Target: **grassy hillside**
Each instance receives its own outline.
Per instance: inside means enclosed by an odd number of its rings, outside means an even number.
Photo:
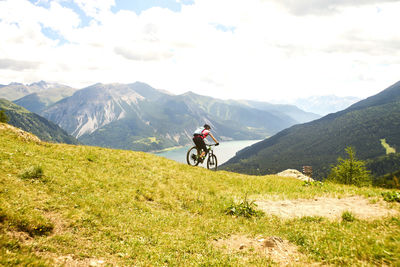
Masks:
[[[29,111],[24,108],[13,103],[7,100],[0,98],[0,110],[4,110],[9,120],[8,123],[14,126],[37,135],[40,139],[45,141],[72,144],[79,144],[78,140],[59,127],[59,126],[36,114]]]
[[[360,188],[330,184],[304,187],[299,180],[274,176],[250,176],[225,172],[212,172],[200,167],[192,167],[146,153],[31,141],[14,131],[8,130],[0,123],[0,250],[0,265],[11,266],[57,266],[66,262],[80,266],[88,266],[92,261],[99,266],[195,266],[203,265],[224,266],[265,266],[273,263],[272,259],[252,250],[228,251],[213,245],[214,241],[236,235],[252,237],[271,236],[287,240],[298,249],[303,257],[297,264],[318,263],[341,265],[400,265],[400,217],[386,217],[374,220],[334,221],[321,217],[306,217],[295,219],[285,219],[267,214],[248,219],[226,215],[224,210],[246,197],[251,200],[310,199],[317,197],[343,197],[351,195],[361,195],[368,198],[371,203],[380,201],[383,190],[372,188]],[[400,211],[399,204],[393,203],[392,207]]]

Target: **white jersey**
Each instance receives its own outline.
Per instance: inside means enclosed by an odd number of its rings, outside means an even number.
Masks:
[[[200,135],[203,139],[207,137],[210,132],[210,131],[204,128],[204,127],[200,127],[196,129],[194,133],[194,135]]]

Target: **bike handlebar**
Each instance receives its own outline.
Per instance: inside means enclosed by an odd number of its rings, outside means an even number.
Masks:
[[[217,146],[217,144],[206,144],[206,146]]]

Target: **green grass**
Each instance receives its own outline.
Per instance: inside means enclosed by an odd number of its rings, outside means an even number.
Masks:
[[[396,152],[395,148],[391,147],[388,143],[387,145],[386,139],[380,139],[382,145],[385,149],[386,150],[386,154],[395,153],[396,153]]]
[[[271,260],[258,254],[249,252],[227,253],[211,245],[213,240],[235,234],[250,236],[279,236],[297,245],[310,261],[336,265],[400,265],[400,217],[392,217],[369,221],[358,219],[350,221],[333,221],[320,217],[308,217],[286,220],[266,214],[249,218],[225,214],[228,208],[244,199],[249,203],[257,199],[309,199],[321,196],[341,197],[355,195],[381,199],[385,190],[370,187],[364,188],[326,183],[322,186],[304,186],[302,181],[274,176],[248,176],[221,171],[214,172],[198,167],[192,167],[147,153],[107,149],[95,147],[27,142],[19,138],[15,133],[0,129],[0,266],[54,266],[56,257],[71,256],[78,264],[91,259],[100,259],[113,266],[222,266],[267,266]],[[24,232],[30,239],[26,242],[17,236]],[[22,174],[33,174],[25,179]],[[394,207],[398,209],[398,203],[393,203]]]

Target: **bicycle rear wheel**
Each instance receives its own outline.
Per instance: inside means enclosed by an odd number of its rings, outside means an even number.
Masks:
[[[213,154],[211,155],[209,155],[207,162],[207,167],[208,169],[216,171],[217,169],[217,157]]]
[[[198,156],[198,152],[196,146],[194,146],[188,150],[186,158],[187,160],[188,165],[195,166],[197,166],[199,163]]]

